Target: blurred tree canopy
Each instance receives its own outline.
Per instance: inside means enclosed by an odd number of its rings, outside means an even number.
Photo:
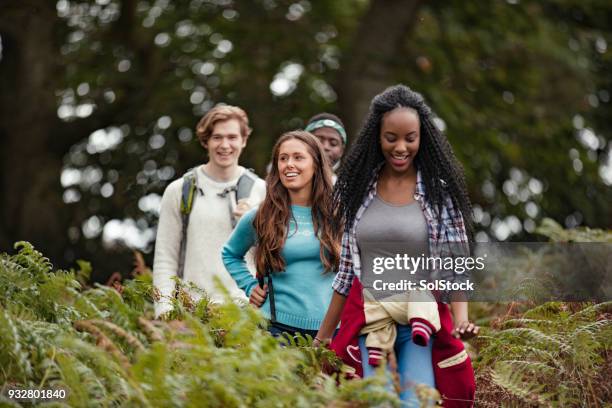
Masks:
[[[412,0],[331,0],[327,1],[245,0],[3,0],[0,5],[0,250],[8,250],[15,240],[29,240],[60,265],[85,257],[104,273],[123,268],[124,258],[115,255],[118,241],[149,251],[153,244],[157,207],[165,185],[188,169],[206,159],[192,132],[199,117],[217,102],[240,105],[249,113],[254,131],[241,162],[262,174],[275,138],[283,131],[302,126],[309,116],[324,110],[340,114],[352,136],[356,134],[372,96],[394,83],[403,82],[425,95],[466,170],[480,239],[524,239],[544,215],[571,227],[580,225],[612,227],[611,196],[612,175],[611,130],[612,55],[607,45],[612,42],[612,2],[601,0],[582,2],[573,0],[541,1],[508,0],[427,2]]]

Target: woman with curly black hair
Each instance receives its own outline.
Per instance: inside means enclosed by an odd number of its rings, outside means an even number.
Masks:
[[[371,375],[376,357],[365,343],[371,319],[364,307],[364,295],[369,302],[360,280],[372,272],[372,259],[389,255],[385,245],[391,242],[400,243],[407,254],[417,257],[424,253],[432,257],[440,257],[457,247],[466,249],[473,240],[472,211],[462,170],[446,138],[433,122],[434,116],[421,95],[402,85],[389,88],[373,99],[368,116],[356,140],[343,160],[334,192],[334,204],[344,223],[340,267],[333,284],[334,294],[329,309],[315,339],[316,343],[328,341],[342,316],[341,327],[331,346],[339,356],[365,376]],[[390,315],[384,318],[393,319],[393,342],[389,350],[382,350],[382,356],[396,361],[400,382],[402,401],[415,401],[413,385],[419,383],[437,387],[446,399],[445,406],[452,406],[451,399],[473,399],[473,373],[469,359],[460,340],[477,334],[479,328],[469,322],[466,298],[462,292],[436,293],[438,302],[439,324],[436,328],[419,325],[433,338],[432,342],[415,341],[415,323],[407,324]],[[446,270],[438,270],[436,279],[458,282],[465,280],[465,275]],[[360,354],[361,364],[355,364],[356,354]]]

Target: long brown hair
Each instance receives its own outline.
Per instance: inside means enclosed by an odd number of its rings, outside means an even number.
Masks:
[[[315,235],[320,239],[320,258],[326,272],[337,270],[339,260],[341,228],[333,228],[336,224],[332,203],[332,172],[322,147],[317,138],[310,133],[299,130],[284,133],[277,141],[272,151],[272,168],[266,179],[266,196],[257,213],[253,223],[257,236],[258,241],[255,252],[255,258],[258,276],[265,275],[266,270],[275,271],[284,271],[286,264],[281,252],[287,238],[291,213],[289,192],[281,183],[278,167],[278,162],[280,147],[287,140],[295,139],[304,143],[313,159],[315,169],[312,182],[311,199],[311,212]]]

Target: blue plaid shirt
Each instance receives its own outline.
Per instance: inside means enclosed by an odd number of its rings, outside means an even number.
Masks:
[[[446,202],[442,209],[440,217],[441,225],[434,209],[426,200],[425,186],[420,170],[417,174],[417,181],[414,198],[420,205],[428,228],[429,256],[438,257],[457,255],[456,248],[462,248],[462,253],[469,255],[468,239],[462,215],[454,206],[450,197],[446,196]],[[333,289],[340,294],[348,296],[354,277],[360,277],[361,271],[360,253],[356,238],[356,227],[367,208],[376,196],[378,175],[382,164],[375,171],[369,186],[366,198],[357,212],[353,225],[346,225],[342,240],[342,245],[338,272],[333,283]],[[451,270],[431,271],[437,274],[435,278],[458,282],[467,280],[467,273],[458,274]]]

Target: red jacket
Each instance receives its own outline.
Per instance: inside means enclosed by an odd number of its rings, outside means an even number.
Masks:
[[[438,308],[440,316],[441,329],[433,336],[432,361],[436,386],[442,397],[444,408],[463,408],[472,407],[475,393],[475,385],[474,374],[471,361],[465,350],[463,343],[451,335],[453,325],[450,310],[447,304],[438,302]],[[342,314],[340,328],[329,347],[347,364],[354,368],[360,378],[363,374],[358,339],[360,330],[365,324],[365,316],[363,310],[363,303],[362,286],[358,278],[355,277]]]

